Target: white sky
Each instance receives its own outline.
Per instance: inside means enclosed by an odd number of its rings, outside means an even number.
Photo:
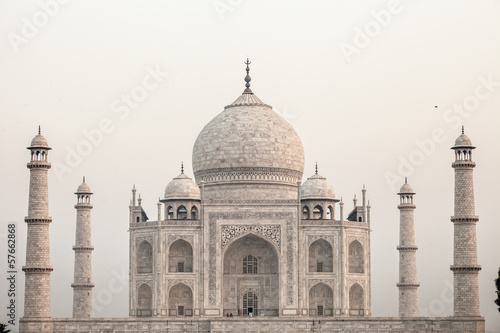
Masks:
[[[54,166],[49,176],[51,225],[52,309],[53,317],[71,317],[75,219],[75,192],[84,174],[93,192],[94,295],[100,295],[98,317],[128,316],[128,286],[122,288],[115,275],[128,274],[128,206],[134,182],[151,219],[156,219],[156,203],[168,182],[180,172],[180,162],[184,160],[187,174],[192,176],[191,154],[194,141],[204,125],[244,90],[244,59],[251,58],[252,91],[288,119],[301,137],[306,154],[305,178],[313,174],[315,161],[350,209],[352,196],[365,184],[372,207],[372,307],[374,316],[397,316],[397,297],[399,217],[397,192],[403,178],[391,184],[386,175],[407,176],[416,193],[416,235],[420,309],[431,316],[451,316],[452,253],[453,227],[449,217],[453,214],[453,153],[450,149],[463,124],[474,145],[476,212],[481,217],[477,227],[480,280],[481,313],[486,317],[487,330],[500,331],[500,322],[494,301],[494,279],[498,271],[500,246],[497,214],[500,158],[497,150],[500,97],[500,1],[401,1],[382,28],[372,13],[387,10],[389,1],[241,1],[237,0],[175,1],[67,1],[45,23],[42,5],[50,1],[0,1],[0,139],[3,143],[2,173],[0,251],[6,251],[5,236],[7,222],[18,222],[19,271],[24,261],[29,174],[25,166],[29,159],[28,146],[39,125],[53,150],[49,157]],[[80,149],[86,139],[83,132],[95,130],[103,119],[108,119],[113,129],[65,174],[55,166],[67,165],[68,151]],[[136,91],[148,73],[150,67],[170,74],[124,117],[122,95]],[[435,131],[441,133],[437,141],[420,149],[417,142],[428,142]],[[371,36],[361,46],[357,31],[368,29]],[[349,44],[358,49],[347,58],[341,48]],[[24,274],[19,273],[17,283],[21,296],[24,288]],[[25,27],[35,19],[38,29],[34,32]],[[18,297],[18,305],[23,308],[23,297]],[[410,168],[400,167],[404,159]]]

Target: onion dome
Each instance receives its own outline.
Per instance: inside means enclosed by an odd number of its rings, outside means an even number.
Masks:
[[[452,146],[452,149],[457,148],[467,147],[475,149],[474,148],[476,147],[473,147],[471,141],[468,136],[464,134],[464,128],[462,125],[462,134],[455,140],[455,144],[453,148]]]
[[[301,188],[301,200],[313,199],[320,200],[328,199],[333,200],[335,199],[335,195],[333,186],[328,182],[326,178],[318,174],[316,165],[316,173],[304,182]]]
[[[207,124],[200,133],[194,145],[193,152],[193,168],[196,181],[215,182],[235,179],[248,181],[254,179],[254,174],[263,174],[270,179],[277,179],[289,182],[295,183],[301,179],[304,167],[304,152],[301,140],[291,125],[279,115],[268,105],[261,101],[250,89],[250,78],[248,74],[249,69],[247,60],[246,90],[231,104],[226,106],[224,110]]]
[[[93,194],[89,186],[85,181],[85,177],[83,177],[83,181],[81,185],[78,187],[77,192],[74,193],[76,194]]]
[[[51,149],[48,145],[48,143],[44,136],[42,135],[41,134],[41,130],[39,126],[38,134],[32,139],[29,149],[30,148],[42,148],[50,150]]]
[[[397,194],[415,194],[415,193],[412,188],[407,182],[407,178],[405,176],[405,182],[400,189],[399,193]]]
[[[201,200],[200,190],[193,180],[182,172],[179,176],[176,177],[166,186],[165,191],[164,199],[169,200]]]

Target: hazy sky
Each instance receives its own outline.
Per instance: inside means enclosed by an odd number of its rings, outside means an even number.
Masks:
[[[84,174],[93,192],[93,268],[96,317],[128,316],[128,239],[128,207],[132,185],[136,184],[150,219],[156,219],[156,204],[168,182],[179,173],[182,160],[190,177],[192,147],[203,126],[237,98],[244,88],[244,59],[251,58],[252,91],[294,125],[304,144],[306,160],[304,179],[313,174],[315,161],[350,210],[353,198],[365,183],[372,208],[372,308],[374,316],[397,316],[399,218],[397,193],[405,175],[417,194],[415,215],[420,308],[423,315],[447,316],[452,314],[452,254],[453,226],[449,219],[453,212],[453,144],[463,124],[474,145],[476,212],[480,219],[477,225],[481,308],[488,330],[500,331],[500,321],[494,301],[494,279],[500,264],[499,220],[497,216],[500,156],[497,149],[500,99],[500,1],[255,1],[225,0],[185,1],[59,1],[5,1],[0,1],[0,139],[2,143],[1,240],[5,245],[6,222],[18,222],[19,270],[24,261],[29,177],[27,148],[39,125],[53,150],[48,157],[53,164],[49,179],[51,225],[52,309],[53,317],[71,317],[75,222],[75,192]],[[20,294],[24,289],[24,273],[17,274]],[[23,308],[23,296],[17,302]]]

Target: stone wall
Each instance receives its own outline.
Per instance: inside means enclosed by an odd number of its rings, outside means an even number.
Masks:
[[[153,333],[168,332],[172,333],[191,332],[201,333],[206,332],[216,333],[239,332],[299,332],[303,333],[312,332],[388,332],[408,333],[425,332],[447,332],[466,333],[473,332],[477,333],[485,332],[485,325],[484,318],[479,317],[473,318],[419,318],[405,319],[385,317],[371,318],[327,320],[321,317],[298,319],[270,318],[262,319],[250,318],[246,319],[226,318],[215,320],[184,320],[146,319],[125,318],[121,319],[96,319],[90,320],[78,319],[58,319],[48,320],[22,319],[20,332],[33,333],[124,333],[132,332],[137,333]]]

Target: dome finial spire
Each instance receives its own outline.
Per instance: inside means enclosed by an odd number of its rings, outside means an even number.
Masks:
[[[462,124],[462,134],[464,134],[464,126]]]
[[[407,177],[405,177],[405,184],[407,184]]]
[[[83,176],[83,183],[85,183],[85,176]]]
[[[39,124],[38,129],[38,134],[41,134],[41,127]]]
[[[249,75],[250,67],[249,69],[249,64],[251,64],[251,63],[248,58],[247,59],[247,60],[243,63],[247,65],[246,68],[247,76],[246,74],[245,80],[246,84],[245,85],[246,89],[244,90],[243,94],[253,94],[252,90],[250,88],[250,84],[251,78]]]
[[[318,164],[316,161],[315,169],[315,173],[318,174]]]
[[[183,161],[181,163],[181,174],[184,174],[184,170]]]

